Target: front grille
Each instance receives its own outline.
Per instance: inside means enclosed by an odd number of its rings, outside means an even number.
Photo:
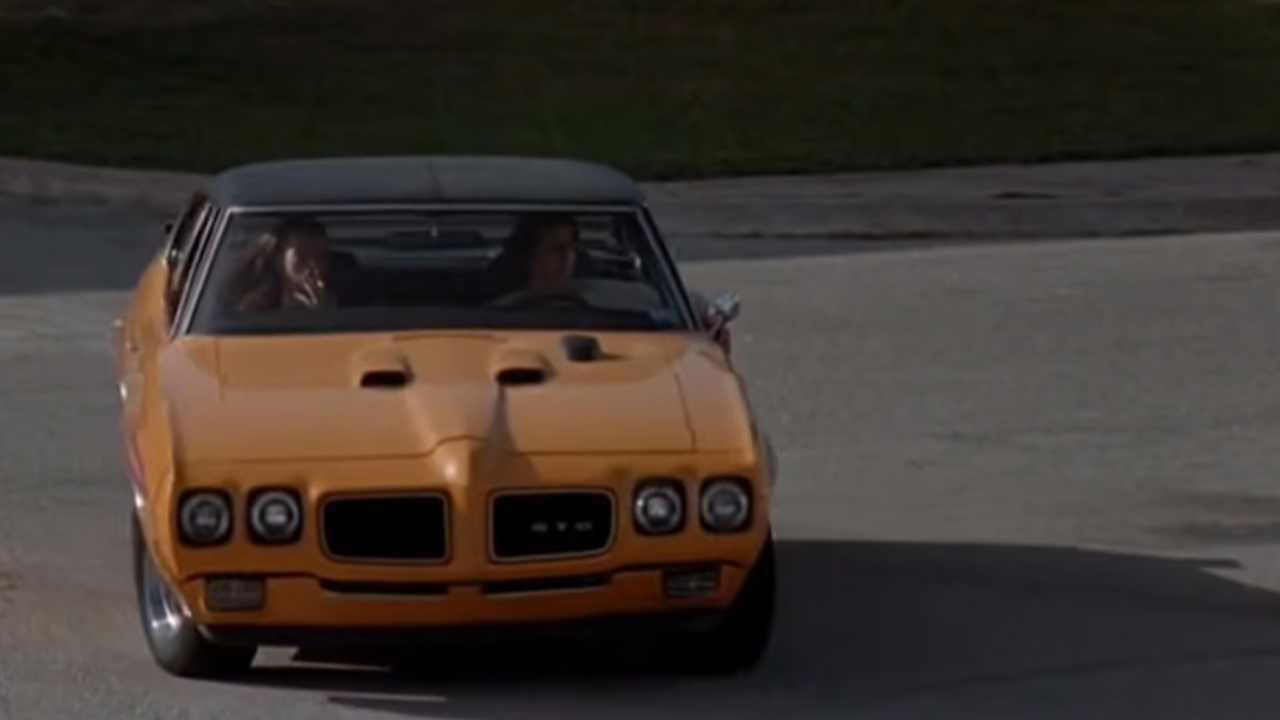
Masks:
[[[367,496],[331,498],[323,504],[321,523],[324,547],[327,554],[337,560],[361,562],[436,562],[447,558],[447,503],[444,497],[437,495],[395,495],[391,496]]]
[[[490,519],[493,557],[499,560],[528,560],[541,558],[588,555],[606,550],[614,538],[614,504],[611,494],[595,491],[505,493],[493,499]]]

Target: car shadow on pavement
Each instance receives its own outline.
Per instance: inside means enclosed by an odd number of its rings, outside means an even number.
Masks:
[[[445,654],[409,679],[361,669],[287,666],[258,668],[250,684],[319,691],[333,704],[403,716],[484,720],[687,717],[988,719],[1089,717],[1098,720],[1272,717],[1280,694],[1280,596],[1218,576],[1212,570],[1233,568],[1234,561],[1165,558],[1060,548],[989,545],[792,541],[779,543],[780,607],[774,644],[764,663],[752,674],[736,678],[700,679],[646,670],[604,648],[588,654],[562,645]]]

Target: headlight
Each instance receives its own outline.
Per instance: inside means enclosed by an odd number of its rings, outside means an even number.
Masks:
[[[299,535],[302,523],[301,504],[295,492],[280,489],[264,491],[252,497],[249,507],[249,524],[254,540],[266,543],[285,543],[295,540]]]
[[[633,512],[635,521],[643,534],[654,535],[668,534],[683,528],[685,513],[683,492],[678,481],[657,481],[643,484],[636,490],[633,505]]]
[[[219,491],[196,491],[184,497],[179,506],[179,529],[183,540],[192,545],[211,545],[223,542],[229,538],[232,530],[232,515],[230,498],[226,493]]]
[[[705,527],[714,532],[729,532],[739,530],[745,527],[751,518],[751,501],[750,486],[744,481],[733,479],[717,479],[709,482],[703,487],[700,503],[701,518]]]

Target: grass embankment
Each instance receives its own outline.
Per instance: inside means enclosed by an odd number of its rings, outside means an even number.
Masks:
[[[251,159],[318,153],[504,152],[569,155],[603,159],[648,178],[1155,154],[1280,149],[1280,4],[1258,0],[359,0],[264,1],[202,0],[0,0],[0,153],[109,164],[208,170]],[[32,11],[48,4],[64,7],[61,19],[40,18]]]

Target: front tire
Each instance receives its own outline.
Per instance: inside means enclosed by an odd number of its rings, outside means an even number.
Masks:
[[[729,675],[747,672],[754,668],[767,652],[774,622],[776,598],[776,564],[774,542],[770,533],[737,598],[717,625],[712,629],[681,638],[673,649],[672,658],[682,670],[699,674]]]
[[[169,586],[156,567],[136,517],[132,522],[132,549],[135,595],[143,632],[149,650],[156,664],[169,674],[187,678],[210,678],[230,676],[248,671],[258,650],[255,646],[221,646],[210,643],[192,621],[181,599]]]

